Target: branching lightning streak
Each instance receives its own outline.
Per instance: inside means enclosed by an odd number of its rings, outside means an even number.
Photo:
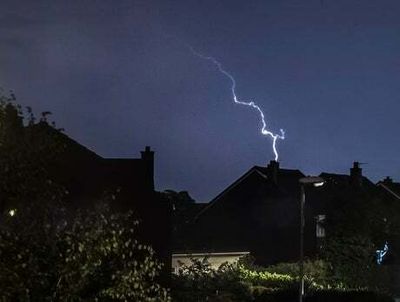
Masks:
[[[285,140],[285,133],[283,129],[280,129],[280,134],[273,133],[273,132],[267,129],[267,125],[265,120],[265,116],[263,112],[259,106],[253,101],[241,100],[237,98],[236,91],[236,81],[230,73],[224,69],[222,65],[218,60],[213,57],[204,55],[200,53],[193,49],[190,45],[186,45],[190,50],[193,54],[203,59],[211,62],[218,68],[219,72],[226,76],[231,82],[231,91],[234,102],[237,104],[248,106],[253,108],[257,110],[260,116],[262,125],[261,130],[261,134],[265,136],[270,136],[273,142],[272,146],[275,157],[275,161],[277,161],[279,156],[277,151],[276,144],[278,139]]]

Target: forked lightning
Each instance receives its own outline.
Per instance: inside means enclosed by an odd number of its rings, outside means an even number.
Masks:
[[[249,106],[257,110],[260,116],[262,125],[261,130],[261,134],[265,136],[270,136],[273,141],[272,146],[275,157],[275,161],[277,161],[279,156],[277,151],[276,144],[278,139],[285,140],[285,133],[283,129],[280,129],[280,134],[273,133],[273,132],[267,129],[267,125],[265,121],[265,116],[263,112],[259,106],[253,101],[246,101],[238,99],[236,92],[236,82],[233,76],[223,68],[221,63],[213,57],[204,55],[200,53],[193,49],[190,45],[186,45],[191,51],[195,55],[203,59],[211,62],[218,68],[219,72],[226,76],[226,77],[230,79],[231,83],[231,91],[234,102],[237,104]]]

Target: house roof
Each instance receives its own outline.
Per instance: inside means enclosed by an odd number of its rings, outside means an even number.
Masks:
[[[53,163],[49,163],[49,171],[54,180],[64,186],[68,191],[71,200],[88,201],[94,200],[103,197],[104,193],[109,190],[120,189],[120,194],[122,199],[131,199],[136,196],[139,203],[144,195],[153,191],[153,187],[149,183],[148,173],[152,173],[146,163],[142,158],[104,158],[84,146],[45,122],[42,122],[26,127],[26,131],[30,131],[34,139],[46,139],[47,136],[58,143],[61,147]]]
[[[66,152],[64,153],[75,156],[80,155],[78,156],[85,160],[92,159],[90,160],[97,159],[101,159],[101,157],[93,151],[78,142],[67,135],[62,131],[55,128],[47,123],[42,121],[36,124],[28,125],[25,129],[35,136],[40,139],[48,137],[56,138],[59,143],[62,144]]]
[[[224,196],[234,189],[242,184],[245,180],[254,175],[258,176],[260,180],[268,182],[274,182],[273,177],[270,172],[269,167],[254,166],[244,174],[224,190],[219,194],[210,202],[201,209],[194,218],[195,220],[202,215],[216,204],[222,201]],[[300,170],[284,169],[279,168],[279,164],[277,167],[277,178],[276,185],[277,189],[283,192],[292,192],[297,190],[298,186],[298,179],[305,176]]]
[[[175,241],[175,252],[199,251],[210,252],[238,251],[249,250],[264,264],[295,260],[297,256],[294,252],[296,248],[297,232],[299,220],[299,198],[300,188],[299,179],[306,176],[298,169],[280,169],[278,163],[271,162],[267,167],[255,166],[250,169],[219,194],[209,203],[204,206],[182,232],[176,234],[183,236]],[[363,202],[365,197],[373,196],[379,197],[383,190],[377,188],[375,184],[362,174],[362,170],[359,163],[355,162],[348,175],[331,173],[321,173],[320,177],[326,181],[325,185],[319,188],[306,188],[306,200],[305,217],[308,222],[305,231],[308,235],[308,252],[314,249],[315,217],[324,214],[331,218],[337,210],[346,210],[348,205],[355,204],[354,202]]]
[[[332,185],[346,186],[351,184],[352,178],[350,175],[340,174],[328,173],[322,172],[319,176]],[[364,187],[371,188],[375,188],[375,184],[368,179],[367,177],[363,176],[361,178],[363,188]]]
[[[377,187],[378,186],[382,188],[387,192],[393,196],[397,199],[400,199],[400,183],[394,182],[389,178],[386,178],[386,179],[377,183]]]

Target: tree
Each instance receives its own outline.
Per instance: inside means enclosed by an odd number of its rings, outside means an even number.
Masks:
[[[72,218],[64,210],[56,209],[53,218],[57,217],[57,220],[50,220],[47,214],[37,218],[37,213],[25,211],[5,220],[0,230],[0,298],[4,301],[159,301],[169,301],[169,292],[155,281],[161,269],[161,264],[155,259],[153,249],[134,240],[138,222],[134,220],[132,212],[122,214],[112,213],[104,203],[102,206],[94,210],[77,212]],[[30,220],[35,222],[27,224]]]
[[[2,212],[0,216],[0,301],[170,301],[168,291],[156,281],[162,265],[155,259],[153,249],[135,240],[138,222],[134,218],[132,212],[122,214],[111,212],[108,207],[108,199],[99,200],[100,207],[77,211],[67,208],[64,198],[67,191],[52,179],[46,167],[63,151],[64,145],[56,131],[50,131],[46,119],[48,112],[42,113],[42,119],[37,123],[30,109],[25,119],[20,106],[15,105],[15,96],[0,96],[0,201]],[[9,209],[17,209],[13,216],[7,214]]]
[[[133,218],[133,213],[121,214],[113,213],[105,206],[93,212],[78,215],[74,220],[72,225],[64,232],[62,238],[63,247],[62,261],[59,273],[57,292],[62,301],[68,301],[72,297],[77,297],[81,300],[122,301],[169,301],[168,291],[155,281],[161,269],[161,264],[155,259],[153,250],[150,246],[144,245],[134,239],[138,221]]]
[[[172,226],[173,224],[172,233],[173,243],[175,247],[180,247],[184,246],[188,244],[188,240],[191,240],[189,228],[190,228],[189,222],[197,213],[198,205],[195,201],[189,194],[187,191],[182,191],[178,192],[171,190],[166,190],[160,193],[160,199],[168,203],[172,206]]]
[[[0,211],[3,212],[13,208],[17,208],[21,205],[28,206],[35,208],[40,207],[43,202],[48,201],[55,203],[62,200],[65,192],[61,186],[53,181],[47,170],[49,163],[57,157],[64,147],[58,136],[56,135],[57,131],[51,133],[43,131],[42,122],[35,124],[35,119],[31,110],[27,111],[28,117],[24,118],[23,112],[20,106],[15,104],[15,96],[12,94],[9,96],[0,95],[0,197]]]
[[[400,210],[398,203],[377,194],[376,188],[357,190],[351,188],[346,190],[341,190],[335,196],[336,200],[335,211],[328,218],[326,229],[327,229],[327,237],[323,251],[323,257],[330,263],[333,279],[343,283],[347,286],[352,287],[366,287],[371,289],[386,290],[390,287],[390,283],[387,267],[378,265],[375,258],[376,250],[382,248],[386,241],[389,241],[392,247],[399,237],[399,228],[398,217]]]

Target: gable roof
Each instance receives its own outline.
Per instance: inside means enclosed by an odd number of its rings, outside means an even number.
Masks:
[[[205,206],[194,216],[194,220],[198,219],[202,215],[211,208],[218,203],[222,202],[224,196],[242,184],[246,180],[250,177],[255,175],[262,181],[274,183],[273,178],[269,171],[269,167],[254,166],[219,194],[211,201]],[[283,192],[287,192],[296,188],[293,187],[298,187],[298,179],[305,176],[300,170],[282,169],[277,166],[277,180],[276,184],[277,189]]]
[[[137,199],[136,204],[143,202],[145,198],[154,191],[152,179],[153,171],[147,171],[153,168],[143,159],[143,155],[153,152],[148,147],[143,153],[141,158],[104,158],[84,146],[71,138],[67,135],[51,126],[46,122],[39,122],[39,123],[27,126],[25,131],[30,131],[34,138],[41,139],[49,138],[56,141],[61,147],[57,156],[48,166],[49,173],[53,180],[64,186],[69,193],[70,200],[78,200],[78,204],[82,201],[91,203],[91,202],[103,197],[105,192],[119,188],[120,190],[119,198],[123,204],[129,203],[128,200]]]
[[[240,250],[250,250],[260,263],[268,264],[280,261],[291,261],[297,259],[294,253],[299,219],[299,198],[300,188],[299,179],[306,176],[298,169],[280,169],[278,162],[271,162],[267,167],[255,166],[250,169],[219,194],[199,211],[190,224],[185,225],[183,232],[173,234],[178,237],[174,246],[175,251],[210,251],[214,252]],[[313,249],[315,231],[314,227],[315,217],[323,214],[333,217],[336,210],[347,210],[347,205],[356,202],[363,202],[366,196],[378,197],[382,190],[377,188],[375,184],[366,177],[362,176],[362,170],[356,161],[348,174],[323,173],[319,175],[328,183],[320,188],[307,188],[305,217],[308,222],[305,233],[309,235],[309,252]]]
[[[78,142],[70,137],[62,131],[55,128],[46,122],[42,121],[36,124],[25,126],[26,131],[30,131],[34,135],[39,138],[48,137],[56,138],[63,146],[65,150],[65,154],[72,156],[79,157],[85,160],[101,159],[101,157],[93,151]]]

